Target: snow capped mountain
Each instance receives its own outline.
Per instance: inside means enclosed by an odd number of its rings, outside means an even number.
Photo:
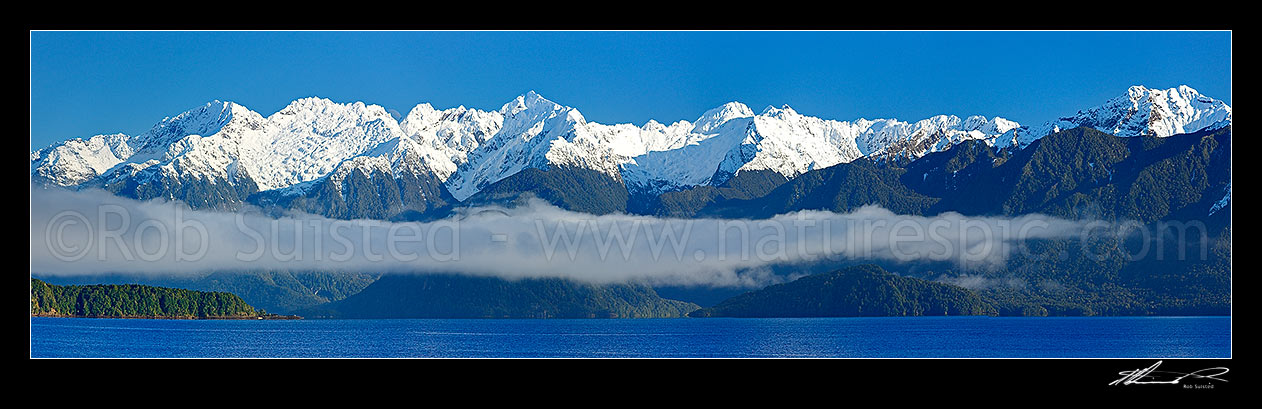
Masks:
[[[1019,130],[1013,138],[996,140],[994,145],[1001,147],[1015,146],[1022,148],[1045,135],[1080,126],[1089,127],[1119,136],[1149,136],[1166,137],[1177,134],[1194,132],[1205,129],[1215,129],[1231,124],[1231,107],[1224,102],[1202,95],[1194,89],[1185,85],[1164,90],[1147,88],[1137,85],[1129,88],[1125,94],[1114,98],[1101,105],[1079,111],[1074,115]]]
[[[429,172],[429,168],[423,157],[423,150],[417,142],[408,137],[399,137],[379,145],[371,152],[344,161],[325,177],[336,184],[340,184],[352,173],[357,171],[369,176],[380,174],[424,174]]]
[[[426,161],[435,152],[409,137],[401,136],[382,143],[370,152],[345,160],[325,176],[283,188],[266,191],[251,197],[251,202],[267,207],[274,206],[337,218],[352,219],[366,218],[375,219],[415,219],[417,215],[454,202]]]
[[[963,119],[952,115],[939,115],[912,123],[903,122],[893,119],[880,119],[873,121],[861,119],[853,123],[860,135],[857,139],[857,144],[865,156],[898,156],[908,159],[918,158],[928,153],[942,151],[967,140],[982,140],[991,141],[1019,128],[1018,123],[1000,117],[988,118],[981,116],[971,116]]]
[[[446,184],[453,195],[459,200],[469,197],[486,185],[529,167],[542,168],[548,166],[548,156],[564,155],[575,156],[581,153],[570,147],[570,141],[578,138],[577,132],[587,122],[577,110],[559,105],[540,96],[532,91],[504,105],[499,111],[503,123],[496,134],[468,154],[468,162],[456,173],[446,180]],[[567,152],[552,153],[553,149]]]
[[[231,102],[214,101],[174,117],[165,118],[148,131],[136,137],[121,134],[96,136],[86,141],[75,139],[60,143],[32,154],[32,172],[59,185],[68,186],[81,184],[113,170],[109,178],[119,178],[126,174],[133,175],[151,166],[164,164],[169,174],[186,170],[193,172],[224,170],[223,164],[209,164],[224,159],[212,151],[222,151],[223,145],[219,140],[203,142],[204,137],[214,136],[240,113],[252,114],[247,109]],[[239,118],[237,122],[251,122],[244,127],[254,126],[258,122]],[[226,145],[236,145],[240,141],[228,140]]]
[[[132,177],[151,167],[161,169],[156,173],[207,180],[233,181],[244,173],[262,190],[282,188],[326,175],[344,160],[363,154],[402,134],[398,124],[383,107],[361,103],[341,104],[318,98],[305,98],[294,101],[282,110],[266,118],[236,103],[216,101],[161,122],[149,131],[133,139],[131,144],[137,149],[127,162],[103,178],[109,181]]]
[[[138,152],[144,151],[155,152],[165,151],[167,147],[178,143],[191,135],[204,136],[211,136],[217,133],[235,118],[240,122],[239,116],[248,116],[253,112],[240,105],[230,102],[215,100],[175,116],[165,118],[154,126],[148,131],[134,138],[132,144]]]
[[[680,132],[684,134],[676,137],[683,143],[665,150],[651,151],[633,158],[622,167],[622,178],[630,190],[640,192],[658,192],[708,183],[718,166],[732,149],[747,139],[753,120],[753,113],[743,104],[732,102],[706,112],[695,123],[679,122]]]
[[[124,134],[95,135],[86,141],[80,138],[71,139],[31,153],[31,175],[61,186],[80,184],[94,178],[130,157],[133,152],[128,142],[130,137]]]
[[[498,131],[484,139],[475,138],[479,143],[464,155],[465,163],[456,163],[458,169],[445,179],[447,187],[456,199],[464,200],[488,185],[528,168],[573,167],[597,171],[618,180],[622,179],[620,166],[634,157],[653,150],[669,149],[683,145],[688,135],[685,130],[693,125],[684,121],[667,126],[651,121],[640,127],[628,124],[608,125],[588,122],[577,109],[558,104],[531,91],[504,105],[497,113],[502,120]],[[481,128],[487,131],[493,128],[489,127]]]
[[[836,121],[801,114],[788,106],[768,107],[758,114],[740,102],[729,102],[703,113],[694,121],[681,120],[668,125],[651,120],[643,125],[589,123],[577,109],[558,104],[531,91],[490,112],[461,106],[440,111],[427,104],[416,105],[400,122],[385,108],[360,102],[342,104],[316,97],[299,99],[267,118],[233,102],[215,101],[161,121],[143,135],[98,135],[88,139],[72,139],[31,153],[31,179],[64,186],[95,185],[136,197],[195,198],[205,203],[239,202],[255,192],[275,191],[284,197],[308,195],[316,185],[328,187],[322,194],[341,191],[348,178],[385,176],[422,185],[439,183],[457,200],[464,200],[489,185],[526,169],[578,168],[596,171],[626,184],[631,191],[653,194],[705,184],[718,185],[742,171],[770,171],[789,177],[863,157],[910,159],[947,149],[966,140],[980,140],[998,148],[1023,147],[1049,133],[1085,125],[1121,136],[1170,135],[1230,125],[1230,107],[1185,86],[1161,91],[1137,86],[1099,106],[1035,126],[1026,126],[998,117],[940,115],[913,122],[888,119]],[[427,195],[444,189],[435,186]]]
[[[651,194],[703,184],[719,185],[740,171],[769,170],[787,177],[793,177],[811,170],[848,162],[866,156],[906,155],[914,159],[927,153],[946,149],[964,140],[994,138],[1017,127],[1017,123],[1000,118],[970,117],[964,120],[953,116],[939,116],[913,123],[889,119],[845,121],[826,120],[800,114],[788,106],[768,107],[757,116],[740,103],[729,103],[705,113],[688,132],[684,145],[661,151],[651,151],[623,166],[623,178],[631,189]]]
[[[801,115],[786,105],[780,108],[769,107],[757,115],[740,103],[730,103],[711,110],[698,119],[682,146],[663,151],[650,151],[623,166],[623,177],[629,188],[652,194],[703,184],[718,185],[742,170],[770,170],[790,178],[810,170],[848,162],[861,157],[894,158],[912,160],[933,152],[942,151],[967,140],[979,140],[999,148],[1023,148],[1043,136],[1080,126],[1092,127],[1120,136],[1151,135],[1161,137],[1230,125],[1230,107],[1221,101],[1206,97],[1187,86],[1158,91],[1135,85],[1124,95],[1071,116],[1029,128],[1000,117],[971,116],[963,119],[949,115],[939,115],[912,123],[891,119],[859,119],[852,122],[827,120]]]
[[[739,102],[733,101],[707,111],[701,115],[695,123],[692,130],[699,134],[705,134],[709,133],[730,120],[735,119],[753,117],[754,113],[745,105]]]
[[[117,183],[129,177],[163,175],[169,179],[238,182],[238,177],[251,179],[251,183],[255,183],[252,177],[260,167],[248,159],[252,148],[264,135],[269,125],[262,116],[238,104],[220,101],[213,101],[203,106],[174,117],[165,119],[149,131],[135,138],[136,153],[123,164],[101,177],[108,183]]]
[[[341,104],[319,98],[302,98],[267,118],[233,102],[214,101],[176,116],[164,119],[147,132],[134,137],[119,136],[110,156],[96,143],[67,142],[32,154],[32,173],[58,185],[71,186],[92,183],[119,194],[145,199],[159,197],[184,200],[197,206],[214,207],[234,207],[254,192],[281,189],[328,175],[344,161],[380,150],[383,144],[399,138],[404,134],[397,122],[383,107],[359,103]]]
[[[275,189],[318,178],[327,174],[343,161],[372,151],[383,143],[400,137],[403,133],[399,125],[384,107],[373,105],[366,105],[361,102],[342,104],[319,98],[305,98],[293,102],[287,107],[267,118],[268,135],[249,145],[248,157],[252,165],[258,166],[254,173],[261,190]]]
[[[425,161],[442,180],[446,180],[462,165],[468,162],[468,155],[497,133],[503,127],[503,115],[497,111],[484,111],[460,107],[444,110],[436,110],[427,102],[414,107],[400,124],[403,133],[425,148],[420,151]]]

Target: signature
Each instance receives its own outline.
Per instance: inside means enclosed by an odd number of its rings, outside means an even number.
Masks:
[[[1158,371],[1157,369],[1163,362],[1158,360],[1155,364],[1143,369],[1128,370],[1119,372],[1122,377],[1110,383],[1110,385],[1157,384],[1175,385],[1188,378],[1227,382],[1226,380],[1218,377],[1230,371],[1225,367],[1208,368],[1186,373],[1167,371]]]

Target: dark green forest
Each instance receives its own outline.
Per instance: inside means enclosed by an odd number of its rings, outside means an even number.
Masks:
[[[256,271],[252,272],[219,272],[207,274],[118,274],[83,276],[49,276],[34,274],[35,278],[57,285],[116,284],[138,284],[203,291],[226,292],[238,295],[250,305],[276,314],[291,314],[298,310],[342,299],[359,292],[378,278],[381,274],[321,272]]]
[[[951,285],[895,275],[875,265],[867,264],[855,266],[838,271],[807,276],[788,283],[774,285],[728,299],[714,306],[689,313],[691,317],[831,317],[892,316],[997,315],[998,311],[973,292]]]
[[[384,276],[362,291],[343,300],[300,311],[300,315],[310,318],[662,318],[681,317],[699,308],[696,304],[660,298],[650,286],[630,284],[592,284],[554,278],[534,278],[510,280],[500,278],[437,274],[416,275],[394,274]]]
[[[262,314],[233,294],[221,292],[207,292],[140,285],[75,285],[65,286],[51,285],[37,279],[31,279],[31,310],[33,315],[48,316],[80,317],[155,318],[245,318],[256,317]]]

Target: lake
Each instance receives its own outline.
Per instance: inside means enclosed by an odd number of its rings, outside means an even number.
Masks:
[[[1058,357],[1146,358],[1165,357],[1231,358],[1231,318],[1227,317],[886,317],[875,318],[675,319],[480,320],[439,319],[355,320],[194,320],[100,319],[31,317],[31,357],[648,357],[865,357],[1009,357],[1013,358]]]

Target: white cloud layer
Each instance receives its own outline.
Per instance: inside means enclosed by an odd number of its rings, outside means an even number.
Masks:
[[[872,205],[847,213],[803,211],[763,220],[675,219],[628,215],[597,216],[567,211],[537,200],[513,208],[485,207],[465,209],[457,217],[431,222],[345,221],[303,214],[273,218],[251,209],[240,212],[193,211],[176,202],[127,200],[99,190],[31,189],[31,272],[62,275],[118,273],[192,273],[263,270],[389,272],[439,272],[506,277],[560,277],[600,283],[636,281],[660,284],[745,286],[769,280],[768,267],[825,260],[879,260],[905,262],[951,262],[965,269],[1001,265],[1026,240],[1075,238],[1086,230],[1086,223],[1038,215],[1015,217],[967,217],[953,212],[931,217],[899,215]]]

